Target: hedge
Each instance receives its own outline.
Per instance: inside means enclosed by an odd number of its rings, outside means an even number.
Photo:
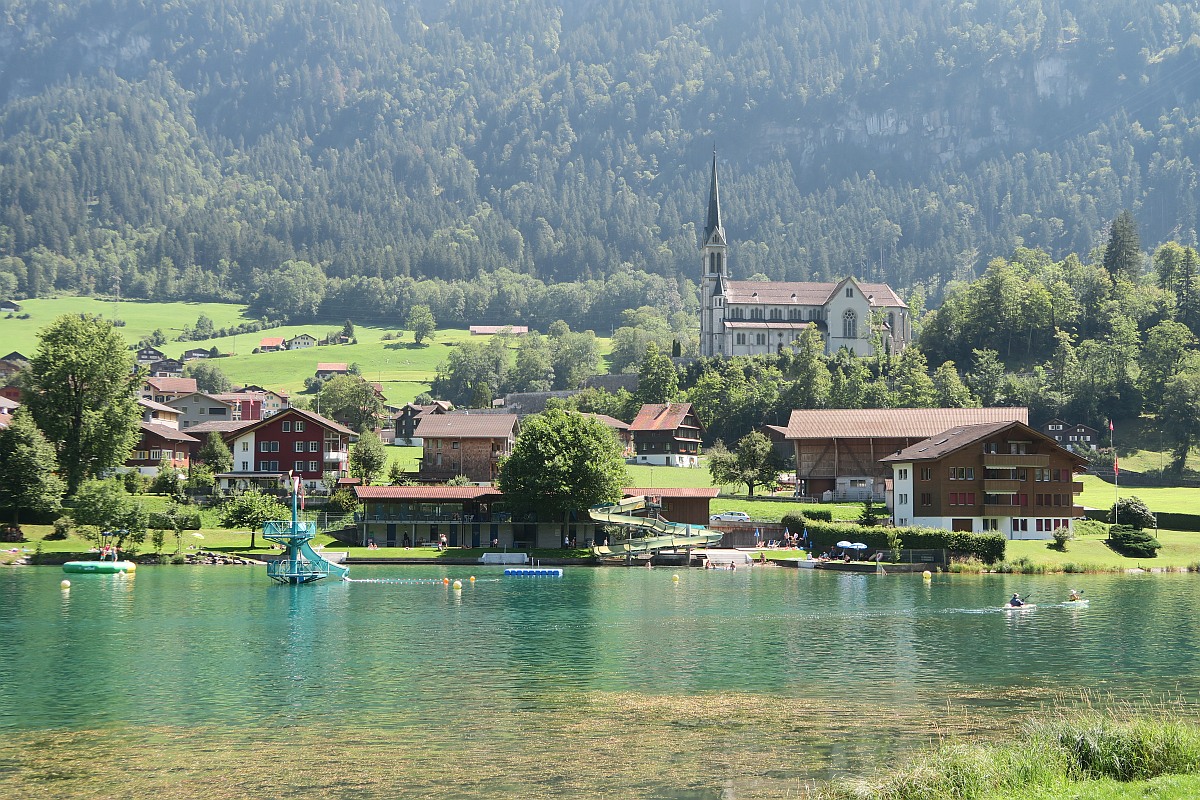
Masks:
[[[892,533],[898,534],[904,549],[945,549],[959,556],[974,557],[986,563],[997,563],[1005,559],[1006,541],[1002,535],[947,531],[940,529],[916,527],[864,527],[850,522],[826,522],[799,515],[787,515],[781,521],[791,532],[807,529],[809,542],[813,551],[821,551],[836,546],[836,542],[843,540],[861,542],[876,550],[889,550],[888,535]]]
[[[181,510],[172,515],[165,512],[150,512],[149,517],[148,528],[153,529],[172,530],[175,526],[175,521],[178,521],[182,530],[198,530],[202,527],[200,510]]]

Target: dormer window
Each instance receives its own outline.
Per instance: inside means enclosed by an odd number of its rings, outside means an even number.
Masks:
[[[846,289],[846,297],[849,298],[853,298],[854,296],[853,288],[849,286]]]

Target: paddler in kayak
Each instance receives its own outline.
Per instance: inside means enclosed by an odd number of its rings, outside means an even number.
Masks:
[[[1078,602],[1082,600],[1081,593],[1074,589],[1070,589],[1069,594],[1068,602]]]
[[[1010,599],[1008,604],[1012,607],[1020,607],[1026,605],[1018,593],[1014,593]]]

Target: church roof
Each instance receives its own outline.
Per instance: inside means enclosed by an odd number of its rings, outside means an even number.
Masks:
[[[725,236],[721,220],[717,172],[717,156],[714,148],[712,163],[708,209],[704,234],[705,243],[710,242],[714,232],[719,233],[720,243],[725,244]]]
[[[794,330],[802,330],[814,325],[813,321],[749,320],[724,320],[724,327],[732,329],[771,329]]]
[[[726,284],[727,304],[749,304],[758,303],[776,305],[825,305],[843,282],[773,282],[728,280]],[[869,297],[872,306],[907,307],[890,286],[883,284],[857,282],[860,289]]]

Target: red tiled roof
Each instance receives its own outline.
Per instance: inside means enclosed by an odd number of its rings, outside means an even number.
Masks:
[[[726,284],[727,304],[759,303],[777,305],[824,305],[845,281],[833,282],[768,282],[728,280]],[[872,306],[885,306],[908,307],[887,284],[856,282],[866,296],[870,296]]]
[[[185,393],[192,393],[197,391],[197,381],[193,378],[169,377],[152,377],[146,379],[146,384],[155,390],[163,392],[187,394]]]
[[[313,412],[292,407],[281,411],[271,416],[258,420],[250,421],[238,428],[229,430],[230,433],[235,430],[239,434],[261,426],[297,416],[321,426],[353,437],[357,435],[354,431],[334,421]]]
[[[346,363],[332,362],[318,362],[316,369],[317,372],[348,372],[348,367]]]
[[[283,337],[265,337],[260,340],[259,348],[268,347],[281,347],[285,341]]]
[[[413,436],[421,438],[433,437],[456,438],[507,438],[515,434],[518,418],[515,414],[477,414],[452,412],[441,414],[430,414],[419,417]]]
[[[648,431],[673,430],[679,427],[692,409],[692,405],[688,403],[672,403],[668,404],[644,404],[629,427],[633,431]]]
[[[787,426],[787,439],[870,438],[926,438],[958,426],[995,422],[1028,422],[1028,409],[1024,407],[993,407],[988,408],[878,409],[843,409],[793,410]]]
[[[720,492],[719,487],[663,487],[659,488],[633,487],[627,487],[622,489],[624,497],[631,497],[647,495],[671,498],[715,498]]]
[[[473,500],[485,497],[502,497],[501,491],[493,487],[465,486],[357,486],[353,488],[359,500],[419,500],[423,501],[444,500]]]
[[[189,443],[198,443],[199,441],[188,434],[171,427],[157,423],[141,422],[140,426],[143,431],[157,436],[165,440]]]

